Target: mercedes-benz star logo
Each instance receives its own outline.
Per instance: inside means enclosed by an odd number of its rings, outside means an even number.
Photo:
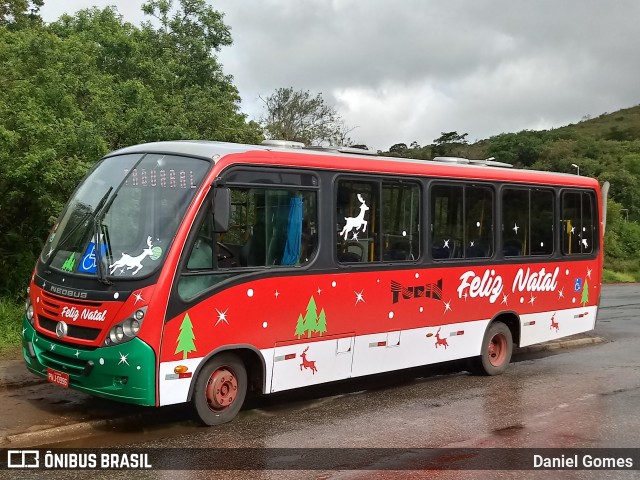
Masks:
[[[66,336],[68,331],[68,326],[64,321],[60,321],[56,326],[56,335],[60,338],[62,338]]]

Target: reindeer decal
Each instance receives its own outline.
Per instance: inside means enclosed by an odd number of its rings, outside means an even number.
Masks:
[[[556,313],[554,313],[551,319],[551,321],[550,330],[554,328],[556,329],[556,332],[559,332],[559,324],[558,322],[554,322],[555,314]]]
[[[307,360],[306,356],[306,352],[310,349],[309,348],[308,346],[300,355],[302,359],[302,363],[300,365],[301,372],[303,368],[307,369],[311,369],[314,376],[317,369],[315,365],[315,361],[311,361]]]
[[[365,212],[369,210],[369,208],[366,204],[361,194],[357,194],[358,199],[361,203],[360,208],[360,214],[356,217],[344,217],[346,221],[345,225],[339,235],[343,235],[345,240],[347,240],[348,235],[355,227],[356,232],[362,228],[362,232],[366,232],[368,222],[364,218]]]
[[[148,236],[147,241],[148,248],[143,249],[142,253],[137,256],[133,257],[128,254],[123,252],[121,258],[111,265],[109,266],[110,270],[110,274],[112,274],[119,268],[130,270],[134,268],[137,269],[130,274],[134,275],[141,269],[143,268],[142,261],[144,259],[148,256],[153,256],[152,236]]]
[[[437,349],[439,345],[441,345],[445,347],[446,350],[448,346],[447,338],[440,338],[439,333],[441,329],[442,328],[438,328],[438,330],[436,334],[435,333],[436,341],[435,346]]]

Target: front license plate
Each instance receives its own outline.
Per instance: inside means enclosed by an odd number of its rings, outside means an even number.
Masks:
[[[47,371],[47,378],[48,382],[50,382],[60,386],[64,388],[69,388],[69,374],[61,372],[48,368]]]

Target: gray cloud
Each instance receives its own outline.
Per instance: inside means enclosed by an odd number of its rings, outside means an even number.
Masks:
[[[349,125],[359,127],[353,131],[353,139],[383,150],[398,142],[428,144],[443,131],[468,132],[471,140],[509,131],[555,127],[580,120],[585,114],[596,115],[639,103],[637,83],[640,67],[635,50],[640,42],[640,3],[634,0],[607,2],[592,0],[537,1],[511,0],[466,1],[406,0],[394,2],[375,0],[217,0],[212,6],[226,13],[225,21],[231,26],[234,44],[219,54],[226,72],[232,74],[243,98],[243,110],[255,118],[261,114],[260,95],[265,96],[280,86],[322,92],[326,99],[335,104]],[[143,1],[110,0],[104,4],[115,4],[128,20],[138,24],[143,15],[132,13]],[[88,2],[67,1],[64,8],[71,11]],[[58,6],[44,5],[53,18],[61,12]]]

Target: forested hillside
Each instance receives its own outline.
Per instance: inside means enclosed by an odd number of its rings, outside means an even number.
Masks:
[[[394,144],[386,154],[397,156],[428,159],[438,156],[460,156],[470,158],[483,158],[494,157],[499,161],[510,163],[517,167],[556,171],[577,174],[589,176],[611,183],[607,232],[605,240],[605,258],[606,278],[610,280],[640,281],[640,186],[640,105],[612,113],[605,113],[596,118],[585,118],[579,123],[544,131],[524,131],[517,133],[505,133],[471,144],[467,143],[465,133],[445,132],[430,145],[421,146],[414,142],[408,146],[403,143]]]

